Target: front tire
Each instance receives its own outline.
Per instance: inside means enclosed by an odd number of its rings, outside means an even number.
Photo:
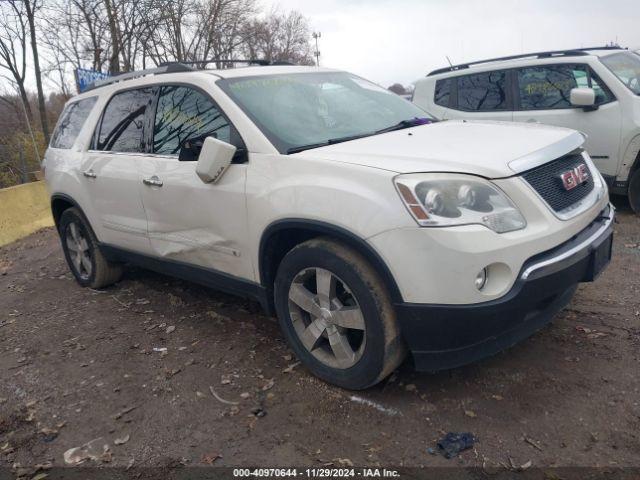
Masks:
[[[367,388],[379,382],[392,372],[402,362],[406,353],[389,295],[380,277],[363,256],[351,248],[329,239],[320,238],[305,242],[292,249],[281,262],[277,273],[274,292],[276,309],[282,330],[287,341],[298,357],[313,374],[326,381],[344,388],[356,390]]]
[[[639,167],[632,175],[629,183],[628,194],[629,201],[632,209],[636,214],[640,215],[640,169]]]
[[[84,287],[95,288],[102,288],[117,282],[122,277],[122,265],[107,261],[100,250],[98,242],[83,214],[77,208],[73,207],[64,211],[59,221],[59,233],[65,258],[71,271],[79,284]]]

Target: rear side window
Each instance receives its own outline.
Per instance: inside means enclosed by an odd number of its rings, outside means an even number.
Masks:
[[[517,78],[521,110],[568,109],[573,107],[570,100],[571,89],[589,87],[594,89],[596,94],[596,104],[600,105],[614,100],[614,96],[604,83],[591,72],[588,65],[554,65],[522,68],[518,70]]]
[[[213,136],[224,142],[231,143],[231,126],[216,105],[204,94],[192,88],[181,86],[165,86],[161,88],[157,106],[154,125],[153,152],[160,154],[178,154],[185,140],[208,136]]]
[[[434,98],[435,104],[445,107],[449,107],[450,103],[452,80],[450,79],[446,79],[442,80],[438,80],[436,83]]]
[[[483,111],[508,110],[507,93],[507,73],[504,71],[496,71],[463,76],[458,78],[458,108],[467,111]]]
[[[119,152],[143,152],[143,134],[146,110],[150,107],[153,96],[153,88],[140,88],[142,89],[128,90],[114,95],[104,110],[96,145],[96,150]]]
[[[52,136],[50,144],[51,148],[67,149],[71,148],[82,128],[86,120],[97,100],[97,96],[77,101],[68,105],[63,112]]]

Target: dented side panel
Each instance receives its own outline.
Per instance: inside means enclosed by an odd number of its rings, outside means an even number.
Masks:
[[[176,158],[152,156],[146,158],[141,167],[141,194],[148,221],[148,233],[154,256],[165,258],[213,269],[250,280],[254,280],[252,259],[247,250],[247,223],[245,193],[246,165],[231,165],[220,181],[214,184],[202,182],[195,172],[196,162],[181,162]],[[142,179],[155,176],[162,182],[162,186],[144,185]]]

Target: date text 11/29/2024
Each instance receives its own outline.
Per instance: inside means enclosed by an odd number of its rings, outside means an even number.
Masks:
[[[256,468],[252,469],[246,468],[233,469],[233,478],[253,477],[274,478],[298,477],[311,478],[354,478],[358,477],[365,478],[397,478],[401,476],[397,470],[382,468],[305,468],[301,469],[295,468]]]

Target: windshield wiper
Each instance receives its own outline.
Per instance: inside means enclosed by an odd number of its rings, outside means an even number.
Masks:
[[[415,118],[401,121],[396,124],[377,131],[374,133],[379,134],[404,129],[416,126],[429,124],[435,122],[435,119],[425,118],[421,118],[417,117]]]
[[[289,148],[286,153],[291,154],[298,153],[307,150],[340,143],[393,131],[416,126],[434,123],[436,120],[429,118],[423,118],[417,117],[409,120],[403,120],[392,126],[373,132],[335,138],[322,142],[299,146]]]
[[[370,132],[372,133],[367,133],[348,136],[329,139],[329,140],[322,142],[310,144],[294,147],[287,149],[286,153],[291,154],[298,153],[307,150],[349,141],[370,136],[374,135],[378,132]]]

